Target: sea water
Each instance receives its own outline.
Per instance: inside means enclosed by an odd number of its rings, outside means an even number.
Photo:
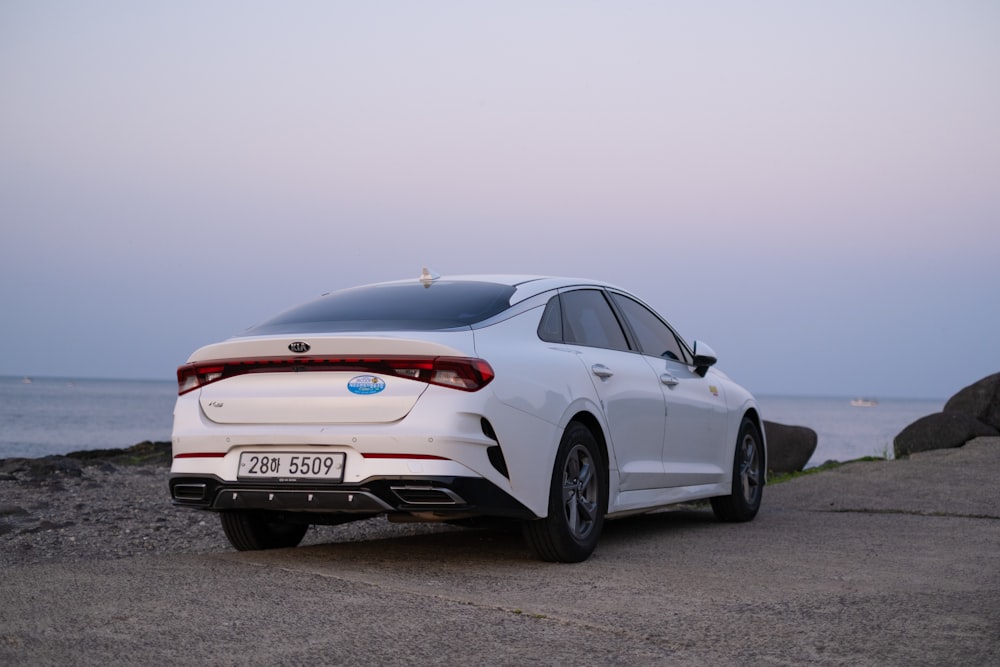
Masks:
[[[169,441],[177,386],[174,381],[145,381],[51,378],[0,377],[0,458],[44,456],[82,450],[128,447],[142,441]],[[892,438],[906,426],[921,417],[941,410],[944,400],[881,400],[872,407],[853,407],[849,398],[790,397],[757,396],[765,420],[786,424],[806,426],[818,432],[818,446],[808,466],[816,466],[829,460],[846,461],[867,456],[892,457]]]
[[[0,458],[25,457],[33,458],[82,450],[128,447],[143,441],[170,441],[173,407],[177,394],[176,381],[147,381],[58,378],[38,378],[0,377]]]
[[[866,407],[853,407],[851,397],[795,397],[757,396],[764,420],[788,425],[805,426],[817,432],[817,447],[806,467],[813,467],[829,461],[847,461],[865,457],[893,458],[893,439],[904,428],[921,417],[941,411],[945,400],[915,399],[881,399]]]

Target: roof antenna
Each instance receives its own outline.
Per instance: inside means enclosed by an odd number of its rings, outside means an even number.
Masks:
[[[440,278],[439,274],[430,270],[426,267],[423,267],[421,275],[419,278],[420,281],[424,283],[425,287],[429,287],[432,282]]]

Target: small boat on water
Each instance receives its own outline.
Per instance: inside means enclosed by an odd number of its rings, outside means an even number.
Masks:
[[[854,407],[874,407],[878,405],[878,401],[876,399],[868,398],[856,398],[851,400],[850,404]]]
[[[30,384],[32,383],[32,379],[26,376],[21,379],[22,384]]]

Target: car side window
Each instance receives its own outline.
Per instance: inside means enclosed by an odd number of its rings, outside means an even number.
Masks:
[[[550,299],[547,303],[539,324],[537,332],[540,339],[547,342],[559,343],[563,343],[562,309],[559,295],[557,294]]]
[[[627,339],[620,323],[602,291],[591,289],[580,289],[561,294],[563,316],[562,321],[564,342],[594,347],[625,351],[629,350]]]
[[[642,353],[651,356],[661,357],[687,363],[686,354],[675,333],[654,313],[642,304],[626,296],[612,292],[611,297],[623,313],[626,320],[637,339]]]

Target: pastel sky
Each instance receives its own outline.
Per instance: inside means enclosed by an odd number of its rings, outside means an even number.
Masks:
[[[327,290],[418,275],[423,265],[442,273],[531,273],[595,277],[629,288],[660,311],[689,340],[704,339],[720,354],[720,367],[757,394],[943,398],[1000,368],[1000,4],[991,0],[914,0],[711,2],[322,2],[5,0],[0,12],[0,375],[170,379],[191,352]]]

